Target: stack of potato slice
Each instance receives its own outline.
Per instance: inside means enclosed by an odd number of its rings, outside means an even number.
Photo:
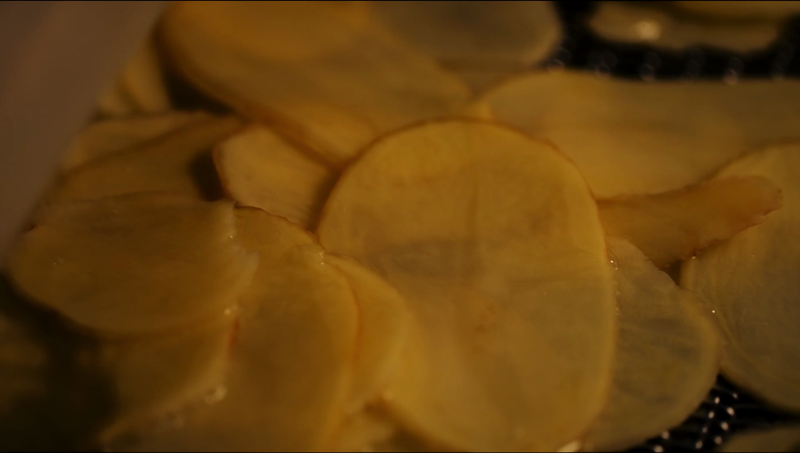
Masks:
[[[720,371],[767,402],[800,412],[800,308],[794,275],[800,266],[800,243],[795,238],[800,200],[799,83],[752,82],[737,85],[622,82],[575,73],[523,72],[547,57],[561,30],[550,3],[384,4],[361,2],[183,2],[169,7],[147,52],[162,52],[187,82],[231,108],[228,114],[176,110],[103,119],[78,133],[67,151],[62,171],[6,261],[11,290],[0,293],[0,370],[0,416],[1,448],[107,447],[127,451],[347,451],[490,451],[610,450],[628,448],[681,423],[702,401]],[[477,96],[465,80],[471,70],[495,78],[524,71]],[[154,83],[128,84],[143,99],[159,98]],[[662,269],[682,261],[681,288]],[[145,68],[139,55],[129,67]],[[28,407],[17,421],[15,407]]]

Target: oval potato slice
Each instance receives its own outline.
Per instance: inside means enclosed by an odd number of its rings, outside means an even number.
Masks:
[[[800,447],[800,426],[792,425],[769,429],[747,432],[736,435],[725,444],[723,446],[720,451],[729,453],[748,452],[796,452]]]
[[[598,451],[623,451],[682,423],[701,403],[715,382],[721,357],[721,342],[716,328],[701,301],[691,293],[678,287],[669,276],[654,266],[641,251],[627,241],[609,237],[607,243],[615,266],[619,327],[613,383],[609,400],[600,416],[583,439],[586,449]]]
[[[344,173],[324,208],[319,230],[321,243],[331,251],[350,255],[376,270],[397,288],[408,304],[412,320],[400,365],[386,395],[386,403],[394,418],[432,444],[458,450],[553,450],[575,439],[598,415],[608,390],[615,333],[614,296],[596,204],[577,170],[551,147],[503,127],[468,120],[444,120],[410,128],[381,139]]]
[[[58,312],[73,322],[87,328],[110,334],[136,334],[174,329],[187,326],[211,316],[220,315],[234,306],[249,284],[257,265],[258,257],[246,252],[237,244],[232,204],[228,202],[206,203],[163,193],[131,195],[84,202],[69,203],[51,206],[41,215],[36,226],[22,236],[9,258],[9,270],[12,281],[23,293],[44,306]]]
[[[783,208],[772,213],[765,222],[703,251],[694,259],[685,261],[681,273],[681,284],[703,298],[715,312],[721,326],[725,342],[722,371],[729,379],[772,405],[796,412],[800,411],[800,307],[800,281],[796,278],[800,269],[800,242],[796,233],[800,227],[800,143],[788,143],[772,146],[749,154],[732,163],[720,172],[719,177],[756,175],[770,178],[782,187],[783,195]]]

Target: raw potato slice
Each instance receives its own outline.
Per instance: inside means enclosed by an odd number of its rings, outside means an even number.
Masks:
[[[800,227],[800,143],[787,143],[772,146],[750,154],[732,163],[720,172],[720,177],[755,175],[770,178],[783,189],[783,208],[770,214],[765,222],[703,251],[694,259],[685,261],[681,273],[681,283],[706,301],[715,312],[721,326],[725,342],[722,371],[730,380],[771,404],[791,411],[800,412],[800,306],[800,280],[796,277],[800,271],[800,242],[796,233]]]
[[[369,24],[356,1],[353,7],[335,7],[336,2],[184,2],[170,6],[163,19],[162,28],[166,48],[180,71],[193,83],[212,96],[230,105],[247,116],[271,120],[299,142],[306,144],[333,163],[344,163],[357,155],[361,148],[378,136],[409,123],[458,111],[468,101],[469,91],[456,77],[445,73],[431,60],[419,55],[392,37]]]
[[[609,253],[613,258],[617,288],[619,331],[616,353],[614,378],[610,397],[602,413],[584,439],[586,449],[598,451],[623,451],[682,423],[701,403],[715,382],[721,357],[721,345],[717,330],[701,301],[689,292],[678,287],[669,276],[658,269],[635,247],[624,240],[608,238]]]
[[[657,195],[625,197],[599,201],[598,206],[603,227],[608,235],[625,239],[635,245],[657,266],[664,267],[675,261],[691,257],[697,251],[715,242],[729,238],[746,229],[763,222],[767,214],[781,207],[781,189],[768,179],[756,176],[724,178]]]
[[[242,299],[242,315],[228,375],[227,396],[218,404],[204,409],[189,417],[181,429],[150,434],[134,449],[142,451],[317,451],[329,444],[342,416],[357,332],[358,313],[350,288],[340,272],[323,263],[323,250],[305,231],[287,221],[254,209],[247,209],[237,212],[237,225],[243,245],[261,253],[260,265],[251,287]]]
[[[674,6],[682,10],[704,17],[716,19],[729,19],[750,21],[759,19],[772,20],[784,19],[794,14],[800,13],[800,2],[796,1],[673,1]]]
[[[57,186],[49,198],[50,202],[92,199],[148,191],[168,191],[205,199],[214,199],[219,186],[211,157],[211,148],[242,126],[238,118],[230,116],[203,120],[121,153],[110,155],[87,164],[68,173]]]
[[[777,22],[719,23],[704,21],[684,16],[675,16],[661,5],[656,6],[616,1],[602,1],[588,23],[594,33],[607,40],[646,45],[669,50],[679,51],[698,46],[705,46],[737,53],[746,53],[768,48],[779,36],[782,24]]]
[[[126,62],[120,75],[120,85],[124,92],[128,94],[137,111],[144,113],[156,113],[168,111],[171,107],[171,103],[164,78],[164,71],[162,67],[155,37],[150,35],[140,49]]]
[[[673,190],[702,181],[743,151],[778,140],[800,136],[800,81],[774,81],[744,80],[732,86],[716,82],[661,82],[657,84],[598,78],[589,73],[568,72],[553,74],[542,72],[519,77],[499,86],[485,95],[482,101],[488,104],[496,120],[518,127],[535,136],[549,139],[577,164],[597,197],[606,198],[622,195],[650,194]]]
[[[748,432],[736,435],[723,446],[721,451],[730,453],[747,452],[795,452],[800,450],[800,426],[795,425],[776,428]]]
[[[214,153],[215,165],[225,191],[239,205],[259,208],[271,214],[283,217],[306,228],[315,226],[323,204],[339,173],[312,156],[308,155],[271,129],[263,126],[252,126],[218,146]]]
[[[390,411],[402,424],[432,444],[458,450],[552,450],[574,440],[598,415],[608,390],[616,326],[612,280],[596,205],[579,172],[551,147],[503,127],[467,120],[442,120],[404,130],[380,140],[344,173],[324,208],[319,230],[322,244],[330,250],[348,255],[375,269],[397,288],[409,307],[412,321],[400,364],[385,397]]]
[[[103,120],[90,125],[77,134],[71,141],[62,164],[62,170],[70,170],[89,161],[111,154],[135,147],[167,133],[185,126],[193,122],[207,119],[207,114],[200,112],[177,112],[127,118],[115,118]]]
[[[561,24],[556,11],[551,2],[478,1],[462,2],[434,1],[405,1],[401,2],[373,2],[372,6],[377,20],[414,47],[435,58],[446,66],[459,68],[515,70],[525,69],[542,61],[560,42],[562,33]]]
[[[55,205],[45,210],[34,229],[24,234],[9,258],[10,277],[17,287],[35,301],[58,312],[81,326],[111,334],[134,334],[179,328],[223,313],[234,306],[249,284],[258,262],[257,256],[242,250],[235,238],[236,233],[232,204],[228,202],[207,203],[161,193],[131,195],[92,201]]]

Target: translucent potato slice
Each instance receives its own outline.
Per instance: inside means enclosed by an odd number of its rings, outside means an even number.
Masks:
[[[689,292],[678,287],[669,276],[658,269],[635,247],[625,240],[608,238],[608,247],[615,266],[619,327],[613,383],[610,397],[601,415],[583,439],[586,449],[600,451],[623,451],[682,423],[701,403],[715,382],[721,357],[721,346],[718,332],[701,301]]]
[[[376,270],[398,289],[409,307],[412,320],[398,370],[387,391],[385,400],[393,417],[429,443],[457,450],[549,450],[571,442],[588,427],[600,410],[608,388],[615,335],[614,294],[596,205],[578,171],[551,147],[500,126],[465,120],[442,120],[403,130],[380,140],[344,173],[324,208],[319,230],[322,244],[330,250],[352,256]]]
[[[55,188],[49,199],[52,202],[60,201],[93,199],[146,191],[169,191],[199,198],[212,199],[220,189],[211,158],[211,149],[241,126],[241,121],[237,117],[227,116],[199,121],[135,148],[98,159],[67,173]]]
[[[308,233],[287,221],[254,209],[245,209],[237,211],[237,225],[243,245],[261,254],[260,265],[250,288],[242,299],[242,314],[228,375],[227,394],[220,403],[188,415],[183,428],[152,433],[133,449],[141,451],[318,451],[330,442],[342,416],[358,328],[358,313],[349,285],[339,271],[323,263],[323,250]]]
[[[369,24],[358,2],[337,6],[336,2],[185,2],[172,5],[163,17],[162,30],[166,47],[180,72],[198,87],[247,116],[270,120],[299,142],[306,144],[332,162],[343,163],[356,156],[362,147],[381,134],[413,122],[458,111],[468,101],[469,91],[457,78],[442,71],[433,61],[418,54],[387,34]]]
[[[741,231],[763,222],[767,214],[781,207],[781,189],[768,179],[757,176],[745,176],[719,179],[673,191],[654,195],[625,197],[599,201],[598,206],[603,227],[608,235],[625,239],[635,245],[657,266],[664,267],[675,261],[691,257],[697,251],[715,242],[729,238]]]
[[[729,453],[748,452],[795,452],[800,450],[800,426],[796,425],[791,425],[768,429],[747,432],[736,435],[725,444],[720,451]]]
[[[207,114],[200,112],[180,112],[176,111],[162,114],[141,116],[126,118],[114,118],[98,121],[88,126],[77,134],[72,140],[66,152],[61,169],[70,170],[92,160],[141,145],[162,135],[202,119],[207,119]]]
[[[744,53],[766,49],[777,39],[781,30],[781,24],[776,22],[718,23],[694,19],[685,15],[677,16],[661,5],[654,6],[638,3],[615,1],[602,1],[587,23],[595,33],[606,40],[648,45],[669,50],[681,51],[696,46],[705,46],[737,53]]]
[[[784,19],[794,14],[800,13],[800,1],[675,1],[671,3],[678,9],[701,16],[716,19],[728,19],[750,21],[761,19],[772,20]]]
[[[763,223],[699,253],[695,259],[685,261],[681,273],[681,284],[705,300],[715,312],[721,326],[725,342],[722,371],[730,380],[771,404],[791,411],[800,412],[800,307],[800,280],[796,277],[800,271],[800,242],[796,233],[800,227],[800,143],[788,143],[772,146],[747,155],[721,170],[719,177],[756,175],[770,178],[783,189],[783,208],[772,213]]]
[[[207,203],[162,193],[130,195],[99,200],[53,205],[43,212],[34,228],[23,235],[9,258],[10,276],[17,287],[35,301],[58,312],[81,326],[111,334],[134,334],[179,328],[222,313],[234,306],[249,284],[258,261],[257,256],[243,251],[236,240],[232,203],[226,202]]]
[[[340,173],[332,169],[313,156],[309,155],[268,127],[254,125],[220,144],[214,152],[214,162],[223,187],[229,197],[242,206],[257,207],[271,214],[283,217],[306,228],[315,226],[323,204]]]
[[[415,48],[435,58],[445,65],[463,68],[516,70],[525,69],[542,61],[560,42],[562,33],[561,24],[556,11],[551,2],[478,1],[464,2],[432,1],[405,1],[401,2],[373,2],[372,7],[377,20]]]
[[[119,77],[122,90],[126,92],[139,113],[158,113],[168,111],[171,107],[171,102],[164,78],[164,71],[161,63],[155,35],[150,35],[139,50],[126,62]]]
[[[743,151],[778,140],[800,136],[800,117],[797,106],[800,99],[800,81],[744,80],[735,85],[708,81],[689,83],[667,81],[656,84],[600,78],[588,73],[566,72],[555,74],[540,72],[515,78],[486,93],[483,98],[497,120],[517,127],[535,136],[550,140],[577,164],[597,197],[606,198],[622,195],[649,194],[673,190],[702,181]]]

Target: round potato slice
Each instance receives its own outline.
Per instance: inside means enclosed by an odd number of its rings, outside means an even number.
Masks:
[[[729,453],[748,452],[795,452],[800,450],[800,426],[795,425],[793,426],[784,426],[771,429],[748,432],[736,435],[722,447],[720,451]]]
[[[725,341],[722,372],[732,381],[773,405],[793,411],[800,411],[800,306],[800,281],[796,278],[800,269],[800,242],[796,234],[800,225],[800,143],[788,143],[772,146],[750,154],[732,163],[720,172],[719,177],[754,175],[770,178],[783,189],[783,208],[773,212],[764,222],[701,252],[695,258],[684,262],[681,274],[681,284],[703,298],[715,312],[721,326]]]
[[[162,193],[131,195],[92,201],[68,203],[51,206],[41,215],[35,228],[24,234],[9,257],[9,271],[14,284],[35,301],[58,312],[81,326],[112,334],[130,334],[168,330],[188,325],[231,308],[249,284],[258,262],[257,256],[243,250],[237,243],[232,204],[228,202],[207,203]]]
[[[325,206],[319,229],[322,244],[331,251],[350,255],[375,269],[396,287],[408,304],[412,320],[398,370],[385,395],[389,410],[402,424],[432,444],[458,450],[553,450],[577,438],[600,412],[609,385],[616,325],[612,280],[596,205],[578,170],[552,148],[501,126],[465,120],[443,120],[403,130],[379,141],[345,172]]]
[[[583,439],[586,449],[598,451],[624,451],[683,422],[701,403],[715,382],[721,357],[721,346],[718,332],[701,301],[691,293],[678,287],[669,276],[658,269],[637,248],[626,241],[609,237],[607,243],[615,266],[619,327],[613,382],[609,401],[598,419]]]
[[[162,31],[166,48],[180,72],[201,89],[247,116],[269,120],[334,163],[343,163],[356,156],[363,146],[382,134],[409,123],[454,112],[464,106],[471,93],[455,76],[447,75],[431,60],[411,50],[394,38],[369,24],[358,1],[338,6],[336,2],[181,2],[169,8],[162,21]]]

